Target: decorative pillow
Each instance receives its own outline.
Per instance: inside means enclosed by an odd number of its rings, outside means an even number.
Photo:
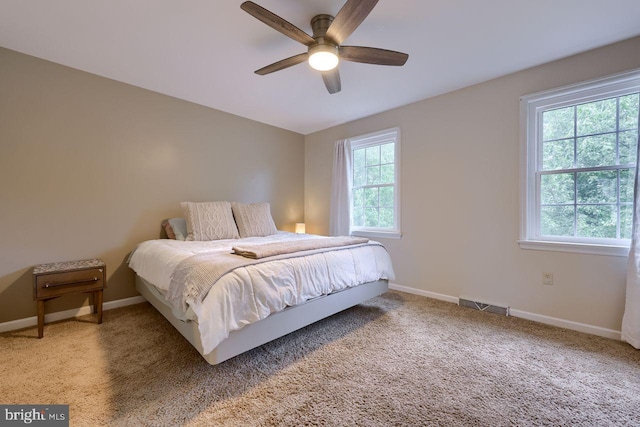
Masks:
[[[162,222],[162,226],[166,233],[168,238],[171,239],[176,240],[176,236],[171,225],[168,221],[169,220],[166,220]]]
[[[179,240],[183,241],[187,239],[187,227],[185,218],[171,218],[163,221],[162,225],[169,239]]]
[[[232,205],[233,214],[239,231],[240,237],[265,236],[273,235],[277,233],[277,229],[270,213],[270,206],[267,202],[248,204],[233,202]]]
[[[238,239],[238,230],[234,221],[230,202],[222,201],[224,202],[182,202],[181,204],[186,220],[187,231],[188,235],[187,240],[203,241],[225,239]]]

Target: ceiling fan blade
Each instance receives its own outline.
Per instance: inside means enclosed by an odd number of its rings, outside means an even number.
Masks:
[[[264,75],[272,73],[298,64],[304,62],[308,59],[308,53],[302,53],[282,60],[269,65],[255,71],[256,74],[260,75]]]
[[[401,66],[405,64],[408,59],[409,55],[405,53],[383,49],[367,47],[353,46],[339,46],[339,58],[348,61],[372,64],[381,65]]]
[[[240,5],[242,9],[259,20],[285,35],[307,46],[315,43],[315,40],[309,35],[294,25],[264,8],[250,1],[246,1]]]
[[[376,5],[379,0],[348,0],[338,13],[326,32],[326,36],[339,45],[358,27]]]
[[[341,91],[341,84],[339,72],[337,67],[332,70],[323,72],[321,72],[324,83],[329,93],[333,94]]]

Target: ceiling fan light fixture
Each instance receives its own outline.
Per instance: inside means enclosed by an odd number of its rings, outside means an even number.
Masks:
[[[338,54],[338,50],[336,46],[325,44],[319,44],[309,48],[309,57],[308,61],[311,67],[319,71],[328,71],[333,69],[337,66],[339,61]]]

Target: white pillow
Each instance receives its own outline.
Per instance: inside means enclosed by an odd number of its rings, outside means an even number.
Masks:
[[[269,203],[265,202],[249,204],[245,204],[234,202],[232,204],[233,213],[239,231],[240,237],[265,236],[273,235],[277,233],[277,229],[271,215]]]
[[[238,239],[238,230],[234,221],[230,203],[225,201],[220,202],[182,202],[181,206],[183,210],[187,225],[188,240],[204,241],[226,239]]]

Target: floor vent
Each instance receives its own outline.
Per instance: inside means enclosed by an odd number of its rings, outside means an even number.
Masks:
[[[484,303],[468,300],[460,298],[459,301],[459,305],[465,307],[471,308],[477,310],[502,315],[509,316],[509,307],[502,307]]]

